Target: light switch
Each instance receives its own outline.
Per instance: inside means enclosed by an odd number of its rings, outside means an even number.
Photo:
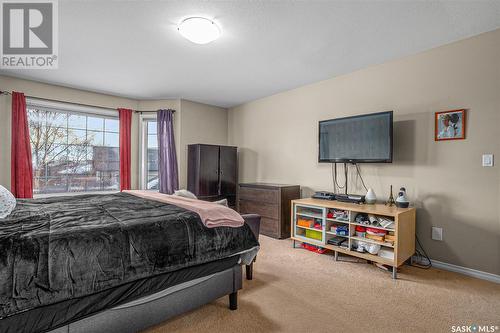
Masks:
[[[492,154],[483,154],[482,157],[482,166],[485,167],[493,167],[494,163],[494,155]]]
[[[442,241],[443,239],[443,229],[439,227],[432,227],[432,233],[431,238],[434,240]]]

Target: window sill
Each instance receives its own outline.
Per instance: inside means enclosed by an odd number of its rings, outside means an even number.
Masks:
[[[79,192],[69,192],[53,193],[41,194],[37,194],[33,195],[34,199],[45,198],[55,197],[62,196],[74,196],[92,194],[109,194],[118,193],[121,191],[116,190],[114,191],[99,191]]]

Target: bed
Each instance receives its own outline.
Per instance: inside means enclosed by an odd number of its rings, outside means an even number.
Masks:
[[[0,332],[135,332],[228,294],[231,309],[237,308],[237,292],[242,286],[241,264],[251,264],[259,248],[257,239],[259,216],[248,216],[241,227],[206,227],[197,213],[178,206],[139,197],[124,192],[106,195],[85,195],[29,200],[19,200],[16,209],[5,219],[0,221]]]

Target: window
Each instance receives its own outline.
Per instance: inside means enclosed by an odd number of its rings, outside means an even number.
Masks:
[[[32,158],[34,177],[34,194],[73,192],[106,191],[119,189],[119,122],[118,117],[92,115],[29,105],[27,107],[32,153]]]
[[[157,127],[157,122],[155,118],[144,118],[142,121],[142,136],[143,140],[142,147],[143,154],[142,171],[142,188],[149,190],[159,190],[158,171],[158,150]]]

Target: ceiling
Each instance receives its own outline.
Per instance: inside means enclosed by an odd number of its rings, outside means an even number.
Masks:
[[[59,0],[59,70],[1,70],[1,74],[137,99],[182,98],[224,107],[229,107],[286,90],[429,49],[500,27],[500,1],[216,1],[71,1]],[[222,29],[222,37],[208,45],[196,45],[182,38],[176,29],[176,25],[187,16],[203,16],[214,19]]]

